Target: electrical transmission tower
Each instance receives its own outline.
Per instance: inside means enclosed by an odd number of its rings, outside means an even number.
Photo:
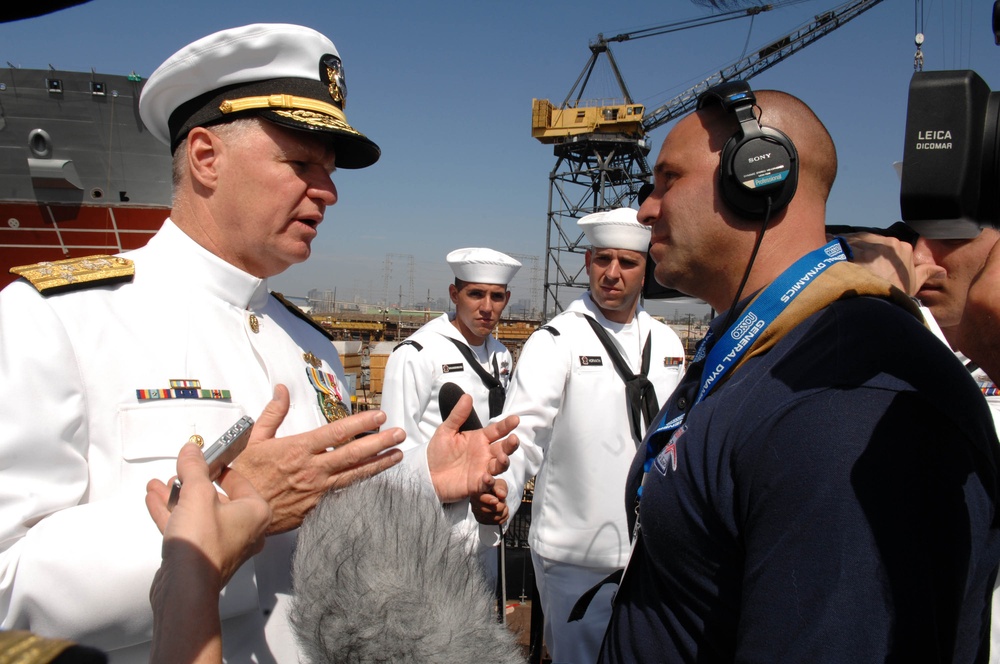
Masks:
[[[529,314],[531,318],[536,318],[539,310],[539,304],[541,297],[541,280],[538,256],[534,255],[518,254],[509,254],[514,258],[520,261],[525,268],[526,266],[529,279],[528,291],[530,302],[530,310]]]
[[[414,259],[412,254],[400,254],[390,253],[386,254],[384,272],[383,305],[388,309],[389,301],[389,287],[394,275],[393,274],[394,267],[396,263],[401,263],[406,266],[405,268],[408,274],[408,281],[407,304],[412,307],[414,299]],[[403,302],[398,303],[399,308],[403,308]],[[400,285],[400,291],[402,294],[402,285]]]

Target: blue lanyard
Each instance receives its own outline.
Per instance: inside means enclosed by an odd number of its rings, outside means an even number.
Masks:
[[[653,433],[658,434],[674,430],[681,426],[689,410],[706,397],[720,380],[742,357],[749,350],[753,343],[801,292],[817,278],[829,265],[849,259],[849,250],[840,238],[836,238],[826,245],[810,252],[795,262],[770,284],[761,293],[719,339],[715,344],[711,345],[712,331],[699,344],[693,363],[705,358],[701,379],[701,386],[694,402],[686,411],[661,424]],[[657,455],[651,444],[652,435],[647,435],[645,472],[648,472],[652,459]]]
[[[832,264],[849,259],[838,237],[834,240],[802,257],[775,279],[747,308],[740,319],[733,324],[712,348],[706,359],[702,375],[702,384],[695,402],[703,400],[724,375],[737,363],[753,342],[816,277]]]

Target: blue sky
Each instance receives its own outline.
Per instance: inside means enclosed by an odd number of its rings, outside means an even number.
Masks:
[[[388,254],[393,267],[388,292],[409,291],[408,264],[412,255],[416,298],[444,296],[452,276],[443,259],[448,251],[463,246],[488,246],[511,253],[537,257],[537,280],[543,281],[549,173],[556,163],[551,148],[530,138],[530,110],[533,97],[562,102],[589,58],[588,42],[601,32],[606,36],[709,14],[707,9],[686,0],[614,2],[592,0],[533,2],[468,0],[297,2],[246,0],[241,2],[95,0],[51,15],[0,25],[0,58],[19,66],[147,75],[179,47],[216,30],[254,22],[291,22],[311,26],[332,38],[344,61],[349,91],[347,114],[352,123],[382,146],[383,158],[372,168],[335,174],[341,201],[328,212],[310,260],[271,280],[273,289],[300,296],[311,288],[336,288],[338,298],[382,299]],[[751,81],[753,87],[784,89],[809,103],[831,131],[838,148],[841,168],[829,208],[829,222],[884,227],[899,218],[898,181],[890,165],[901,158],[907,89],[913,70],[915,15],[914,0],[886,0],[860,17]],[[633,98],[651,109],[752,49],[762,46],[838,4],[836,0],[806,0],[756,17],[612,46]],[[975,69],[995,89],[1000,89],[1000,48],[992,43],[991,0],[923,0],[924,69]],[[588,87],[586,97],[613,97],[615,86],[603,70]],[[527,296],[532,262],[527,264],[512,286],[514,300]],[[670,126],[653,132],[651,161]]]

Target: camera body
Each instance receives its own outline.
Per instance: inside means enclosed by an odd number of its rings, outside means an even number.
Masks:
[[[973,238],[985,227],[1000,228],[1000,149],[998,127],[1000,116],[1000,93],[991,91],[987,83],[972,70],[916,72],[911,80],[908,101],[900,196],[902,219],[921,235],[928,238],[957,239]]]

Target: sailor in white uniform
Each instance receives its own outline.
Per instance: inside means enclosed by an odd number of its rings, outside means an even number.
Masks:
[[[554,662],[595,662],[603,634],[610,618],[612,583],[598,593],[581,621],[566,622],[571,609],[586,591],[626,563],[630,540],[622,500],[627,472],[650,422],[684,373],[684,348],[671,327],[652,319],[639,304],[650,232],[637,221],[636,210],[625,208],[587,215],[578,222],[591,246],[585,258],[591,289],[529,338],[522,352],[509,389],[504,414],[517,413],[522,421],[516,431],[522,446],[511,456],[511,469],[500,477],[507,489],[506,501],[512,514],[519,506],[525,482],[536,474],[532,503],[529,545],[545,618],[545,643]]]
[[[172,477],[178,452],[185,442],[210,443],[245,414],[258,420],[250,443],[234,465],[269,502],[274,516],[265,549],[237,572],[220,597],[224,655],[231,662],[296,662],[300,655],[286,613],[291,587],[289,573],[296,526],[326,492],[398,464],[403,455],[391,448],[404,439],[399,428],[353,439],[383,423],[380,411],[349,415],[341,363],[328,337],[306,316],[269,291],[266,279],[307,258],[326,208],[338,200],[330,174],[336,168],[363,168],[378,160],[380,149],[346,121],[342,64],[333,42],[310,28],[280,24],[257,24],[215,33],[178,51],[153,73],[141,94],[139,111],[147,129],[172,147],[175,161],[174,206],[171,217],[145,248],[117,256],[89,257],[14,269],[22,278],[0,293],[0,629],[31,630],[44,636],[63,637],[110,651],[114,662],[148,662],[153,620],[149,597],[151,580],[160,564],[161,537],[144,506],[147,481]],[[446,435],[446,448],[507,460],[485,440]],[[459,489],[434,466],[433,486],[451,500]]]
[[[512,366],[512,357],[506,347],[492,336],[510,297],[508,287],[522,264],[507,255],[489,248],[465,248],[450,252],[445,259],[455,275],[455,282],[449,286],[449,296],[456,309],[430,321],[394,348],[386,364],[381,405],[387,419],[382,428],[399,427],[406,431],[406,440],[398,448],[404,451],[404,466],[423,477],[427,443],[448,413],[442,413],[441,388],[450,383],[473,397],[474,412],[481,424],[500,414]],[[480,527],[471,513],[468,501],[445,506],[446,514],[453,524],[453,531],[468,544],[469,552],[480,556],[485,574],[490,578],[496,576],[496,544],[500,541],[497,528]],[[456,402],[445,399],[444,408],[453,407]]]

